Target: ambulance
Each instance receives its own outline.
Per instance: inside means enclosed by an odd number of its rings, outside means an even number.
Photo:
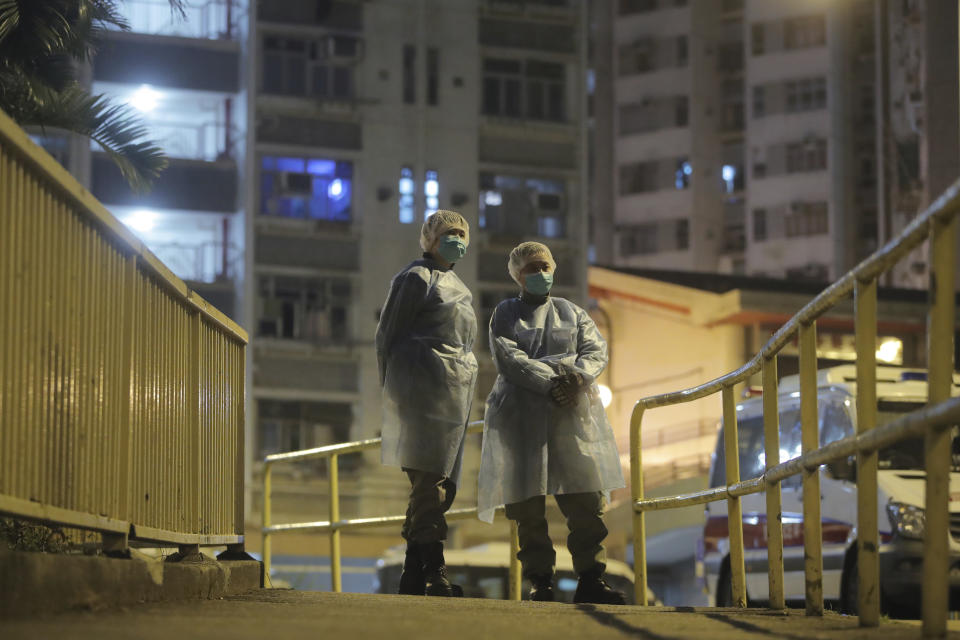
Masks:
[[[924,506],[925,475],[923,438],[906,440],[879,452],[878,489],[881,597],[882,610],[893,615],[919,617],[922,576],[922,542],[925,527]],[[846,613],[857,613],[857,503],[856,460],[855,456],[820,467],[824,599]],[[818,371],[817,382],[820,446],[855,435],[857,393],[855,365],[843,365]],[[726,500],[707,504],[703,534],[697,549],[699,570],[712,603],[718,606],[732,606],[727,511]],[[801,475],[793,476],[781,483],[785,600],[798,606],[805,598]],[[747,593],[750,604],[768,601],[767,523],[764,492],[741,497]],[[883,366],[877,370],[878,427],[926,405],[927,395],[926,371]],[[762,397],[750,397],[737,406],[740,474],[742,481],[762,475],[765,467]],[[780,463],[801,455],[799,376],[784,377],[779,384]],[[951,611],[960,605],[960,437],[953,427],[953,462],[950,486],[950,545],[949,550]],[[725,486],[723,434],[721,427],[711,465],[710,486]],[[960,395],[960,378],[955,373],[951,395]]]

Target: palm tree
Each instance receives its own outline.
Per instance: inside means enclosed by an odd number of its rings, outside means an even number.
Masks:
[[[93,58],[106,28],[111,27],[127,30],[129,26],[118,10],[118,0],[0,0],[0,108],[20,125],[58,128],[86,136],[98,143],[117,165],[125,179],[136,192],[146,191],[167,165],[167,160],[160,148],[147,138],[147,130],[135,112],[125,104],[113,104],[104,95],[92,95],[77,82],[76,64]],[[172,11],[183,17],[183,0],[169,0]]]

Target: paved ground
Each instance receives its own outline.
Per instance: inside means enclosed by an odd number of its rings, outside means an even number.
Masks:
[[[747,611],[597,606],[400,596],[268,590],[221,600],[148,604],[123,609],[71,613],[37,619],[0,621],[0,638],[7,640],[47,638],[83,640],[197,638],[208,640],[386,639],[465,640],[522,638],[526,640],[573,638],[583,639],[638,638],[649,640],[673,640],[698,637],[706,640],[840,638],[920,638],[920,627],[901,622],[885,622],[879,629],[859,630],[856,619],[831,613],[822,618],[807,618],[799,610],[777,615],[761,610]],[[952,632],[950,638],[960,638],[960,632]]]

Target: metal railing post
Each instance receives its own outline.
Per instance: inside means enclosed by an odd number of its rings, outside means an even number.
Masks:
[[[924,638],[945,636],[949,587],[949,563],[945,562],[949,549],[949,492],[951,453],[951,427],[945,426],[928,430],[925,440],[926,475],[925,510],[926,523],[923,556],[922,612]],[[935,218],[931,223],[931,246],[932,262],[930,292],[931,305],[928,318],[928,382],[929,404],[936,404],[950,398],[953,368],[953,337],[955,317],[954,260],[957,224],[955,216],[951,216],[948,222],[944,223]]]
[[[510,559],[508,581],[509,579],[509,599],[513,601],[521,601],[522,577],[520,562],[518,556],[519,548],[518,525],[516,520],[510,520]]]
[[[330,559],[332,592],[342,592],[341,573],[341,561],[340,530],[338,524],[340,519],[339,506],[338,455],[334,454],[329,457],[329,477],[330,489],[329,520],[332,528],[330,534]]]
[[[634,555],[634,579],[635,604],[646,607],[647,571],[645,545],[645,517],[643,511],[637,511],[636,502],[644,498],[643,476],[642,472],[641,429],[642,419],[645,408],[643,404],[638,403],[631,414],[630,437],[631,481],[633,524],[633,533],[632,540]]]
[[[269,588],[271,584],[270,580],[270,576],[272,557],[272,544],[271,535],[267,529],[272,525],[271,518],[271,509],[272,469],[273,465],[269,462],[265,462],[263,471],[264,475],[263,486],[263,502],[262,525],[263,529],[262,546],[262,552],[264,579],[264,587]]]
[[[729,494],[727,499],[728,511],[728,524],[730,548],[730,563],[731,593],[734,606],[745,609],[747,603],[743,538],[743,525],[740,498]],[[728,486],[740,483],[739,461],[738,430],[733,386],[725,386],[722,391],[724,444],[726,481]]]
[[[878,451],[860,451],[857,456],[856,474],[858,513],[856,560],[857,578],[857,605],[860,627],[875,627],[879,625],[880,613],[878,507]],[[855,286],[855,325],[857,392],[857,435],[862,434],[876,427],[877,409],[876,376],[877,313],[877,280],[873,279],[868,282],[858,281]]]
[[[781,485],[779,481],[765,486],[768,565],[769,605],[771,609],[781,610],[785,608],[784,581]],[[780,463],[777,356],[776,355],[763,359],[762,370],[763,391],[762,395],[765,451],[765,468],[770,469]]]
[[[812,470],[805,469],[802,473],[805,600],[807,615],[823,615],[822,556],[822,533],[819,467]],[[816,323],[801,323],[799,331],[800,356],[799,361],[802,453],[806,454],[819,449],[819,435],[817,401],[817,378]]]

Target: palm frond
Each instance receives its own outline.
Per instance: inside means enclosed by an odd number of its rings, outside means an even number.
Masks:
[[[64,90],[44,96],[44,101],[19,110],[19,116],[11,114],[22,126],[29,125],[60,128],[86,136],[98,143],[120,169],[121,173],[134,191],[141,193],[146,192],[168,164],[167,159],[160,148],[148,138],[148,131],[134,110],[124,104],[112,104],[106,96],[88,94],[80,85],[72,85]]]

